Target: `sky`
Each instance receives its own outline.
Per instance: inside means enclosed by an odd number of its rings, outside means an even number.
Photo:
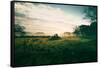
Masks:
[[[89,19],[84,19],[84,14],[83,12],[85,7],[86,9],[86,6],[79,6],[65,5],[49,4],[32,3],[22,2],[16,2],[15,5],[15,24],[18,24],[25,27],[25,31],[31,33],[33,35],[38,32],[43,32],[47,35],[52,35],[56,33],[59,34],[61,34],[65,32],[73,32],[77,26],[82,25],[89,25],[90,23]]]

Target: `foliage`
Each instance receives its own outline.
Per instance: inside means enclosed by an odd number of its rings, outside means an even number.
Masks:
[[[85,25],[82,25],[80,26],[76,29],[74,33],[76,33],[76,34],[85,36],[90,34],[89,26]]]
[[[91,21],[91,22],[90,26],[85,25],[81,25],[75,29],[74,33],[78,35],[86,36],[90,36],[96,38],[97,26],[97,7],[91,6],[90,8],[90,6],[86,8],[84,12],[85,13],[85,17],[86,19],[90,19]]]
[[[32,65],[37,65],[52,64],[59,64],[72,63],[87,62],[91,62],[96,61],[97,57],[96,52],[96,41],[91,39],[81,38],[76,39],[78,38],[69,39],[71,38],[64,38],[57,40],[52,40],[54,41],[47,40],[50,38],[16,38],[15,41],[15,62],[16,66]]]
[[[95,22],[97,21],[97,7],[95,6],[91,6],[87,7],[84,11],[85,15],[85,18],[92,20],[90,21],[92,22],[96,21]]]
[[[18,25],[20,24],[15,24],[15,30],[16,34],[15,32],[16,35],[19,34],[17,35],[22,36],[26,34],[25,30],[24,32],[25,27],[23,26]]]
[[[48,39],[51,40],[56,40],[61,38],[57,35],[59,34],[54,34],[54,36],[52,36]]]

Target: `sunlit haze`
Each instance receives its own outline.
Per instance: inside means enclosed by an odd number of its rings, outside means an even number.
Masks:
[[[84,14],[83,12],[86,7],[82,6],[78,6],[66,5],[61,5],[51,4],[47,4],[31,3],[24,3],[20,2],[19,4],[19,2],[17,3],[16,1],[15,6],[15,23],[25,27],[25,31],[30,33],[34,35],[34,33],[40,32],[44,32],[47,35],[52,35],[56,33],[59,34],[66,32],[73,32],[75,29],[75,27],[83,24],[85,25],[89,25],[90,23],[88,19],[84,19],[83,16],[84,18]]]

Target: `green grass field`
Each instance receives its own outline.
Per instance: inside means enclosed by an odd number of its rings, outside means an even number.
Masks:
[[[54,64],[58,64],[73,63],[88,62],[93,62],[97,61],[97,57],[96,52],[97,51],[96,46],[97,48],[96,44],[96,40],[86,38],[72,37],[67,37],[56,40],[50,40],[47,38],[30,38],[26,37],[28,38],[15,38],[15,63],[17,66],[30,65],[41,65]]]

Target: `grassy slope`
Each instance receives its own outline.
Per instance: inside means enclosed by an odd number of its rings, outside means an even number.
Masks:
[[[57,40],[48,40],[48,38],[16,38],[15,41],[15,64],[19,66],[22,65],[20,66],[27,65],[33,65],[48,64],[54,64],[69,63],[84,62],[89,62],[96,61],[96,40],[92,40],[83,38],[79,38],[75,37],[76,38],[64,38]]]

